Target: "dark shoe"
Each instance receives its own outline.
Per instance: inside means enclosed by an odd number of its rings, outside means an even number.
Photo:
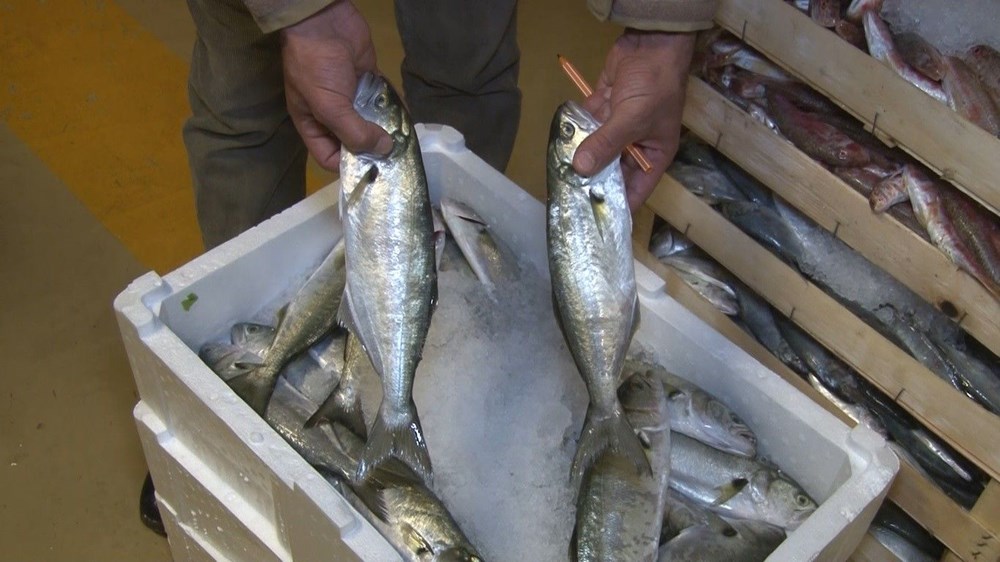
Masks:
[[[151,475],[147,473],[140,495],[139,502],[139,508],[140,518],[143,524],[150,529],[161,536],[166,537],[166,533],[160,512],[159,511],[155,494],[155,490]]]

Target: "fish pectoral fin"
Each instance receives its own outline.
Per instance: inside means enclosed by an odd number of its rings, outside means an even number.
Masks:
[[[400,530],[404,541],[412,552],[416,553],[418,556],[433,553],[433,547],[419,532],[407,523],[401,523]]]
[[[595,186],[590,189],[590,204],[594,219],[598,232],[601,237],[602,241],[606,241],[607,237],[605,231],[605,225],[607,221],[609,211],[605,199],[605,195],[602,190]]]
[[[357,205],[362,198],[367,187],[371,185],[375,181],[378,176],[379,171],[376,165],[373,163],[369,169],[362,175],[357,184],[352,190],[346,204],[348,209],[352,208]]]
[[[712,506],[719,506],[725,503],[734,497],[748,485],[748,480],[744,478],[737,478],[725,484],[716,488],[717,495],[716,499],[712,502]]]
[[[337,317],[337,321],[343,328],[349,332],[351,336],[355,336],[359,333],[356,324],[351,307],[351,302],[349,286],[345,286],[338,310]],[[345,346],[345,358],[346,356],[346,344]]]

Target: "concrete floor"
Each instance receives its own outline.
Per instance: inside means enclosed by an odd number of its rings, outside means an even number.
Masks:
[[[137,396],[112,313],[111,301],[130,281],[149,269],[165,274],[200,253],[187,166],[179,131],[186,114],[185,79],[193,31],[184,3],[147,0],[73,0],[59,3],[58,10],[44,0],[0,0],[0,233],[0,290],[5,306],[0,318],[0,356],[4,357],[0,419],[0,560],[169,560],[168,543],[140,525],[137,515],[137,496],[146,470],[131,415]],[[594,81],[618,29],[592,19],[581,0],[560,0],[522,4],[519,18],[524,100],[520,134],[507,175],[538,197],[544,190],[544,150],[551,113],[562,100],[579,97],[557,68],[555,53],[565,54]],[[389,0],[358,2],[372,26],[381,68],[397,85],[402,54]],[[331,176],[311,166],[309,180],[311,191],[331,180]]]

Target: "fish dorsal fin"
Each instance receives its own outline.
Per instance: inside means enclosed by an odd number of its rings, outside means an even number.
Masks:
[[[379,171],[376,165],[372,164],[370,168],[364,173],[353,188],[347,201],[347,207],[348,209],[352,208],[358,204],[367,188],[369,186],[375,181],[378,176]]]
[[[407,523],[401,523],[400,530],[404,541],[408,546],[412,552],[417,553],[422,560],[424,554],[433,554],[433,546],[415,529]]]

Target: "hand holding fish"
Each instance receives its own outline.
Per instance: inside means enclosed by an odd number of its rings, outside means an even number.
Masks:
[[[281,30],[282,56],[284,68],[286,97],[289,113],[308,150],[323,168],[336,171],[339,167],[341,143],[356,153],[371,152],[386,154],[392,149],[392,140],[384,130],[360,117],[352,105],[359,75],[367,71],[377,72],[376,56],[367,22],[349,0],[334,3],[307,19]]]
[[[648,32],[628,29],[616,42],[609,53],[594,92],[583,105],[604,124],[582,143],[574,158],[573,166],[580,174],[591,175],[602,169],[622,152],[628,144],[634,142],[653,166],[646,173],[630,158],[624,159],[622,165],[630,207],[633,211],[650,195],[676,152],[678,145],[687,74],[694,46],[694,34]]]

